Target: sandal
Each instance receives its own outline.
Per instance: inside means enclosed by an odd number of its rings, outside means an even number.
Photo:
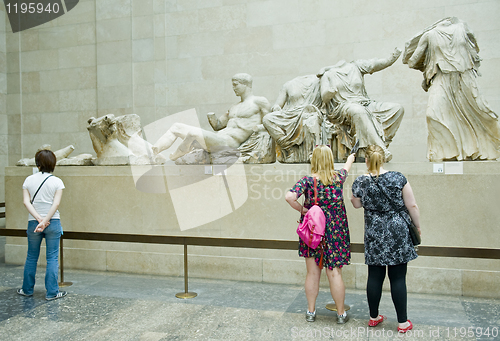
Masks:
[[[405,328],[402,328],[398,327],[397,329],[399,333],[405,333],[413,328],[413,325],[410,320],[406,320],[409,322],[409,326]]]
[[[374,320],[370,319],[368,324],[370,328],[371,327],[374,327],[378,325],[380,323],[387,319],[387,317],[383,315],[379,315],[377,318],[377,320]]]

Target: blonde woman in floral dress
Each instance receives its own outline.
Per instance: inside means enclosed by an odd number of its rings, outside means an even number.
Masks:
[[[344,308],[345,288],[342,276],[342,266],[350,264],[350,239],[346,212],[343,197],[343,185],[354,160],[354,155],[349,156],[343,168],[339,171],[334,171],[334,158],[331,150],[326,144],[315,148],[312,155],[311,164],[311,176],[306,176],[299,180],[286,195],[287,202],[296,210],[305,214],[314,203],[314,177],[317,181],[317,199],[319,207],[323,210],[326,219],[325,238],[325,245],[323,249],[311,249],[300,239],[299,244],[299,257],[305,257],[307,272],[305,283],[305,290],[308,303],[308,310],[305,317],[308,322],[314,322],[316,315],[315,303],[318,295],[320,278],[322,269],[319,265],[321,260],[326,269],[327,277],[329,281],[331,294],[336,304],[337,310],[337,323],[342,324],[348,321],[348,317]],[[300,204],[297,200],[301,195],[305,195],[304,205]]]

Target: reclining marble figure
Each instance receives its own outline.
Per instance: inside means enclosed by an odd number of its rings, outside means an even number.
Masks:
[[[252,95],[252,79],[250,75],[244,73],[240,73],[233,76],[232,81],[233,90],[242,100],[234,105],[227,112],[218,118],[212,113],[207,114],[209,123],[216,132],[209,131],[182,123],[174,123],[171,127],[152,147],[155,156],[170,147],[179,137],[182,141],[178,148],[169,156],[171,160],[177,160],[190,153],[200,149],[210,153],[213,157],[194,157],[193,163],[199,163],[210,162],[217,163],[213,156],[216,152],[227,151],[246,157],[242,162],[255,163],[269,163],[274,162],[273,158],[272,141],[262,128],[262,118],[269,112],[270,104],[266,98]],[[259,148],[256,155],[255,148]]]
[[[134,165],[163,164],[166,159],[161,155],[154,155],[152,149],[152,145],[143,139],[139,116],[134,114],[116,117],[113,115],[108,115],[98,118],[91,117],[88,121],[88,129],[93,146],[96,153],[97,157],[92,160],[95,165]]]
[[[386,155],[386,161],[390,160],[392,156],[388,148],[398,129],[404,114],[404,108],[400,104],[373,101],[368,96],[364,81],[364,75],[380,71],[392,65],[399,57],[402,51],[396,48],[389,58],[365,60],[357,60],[349,63],[343,60],[332,66],[322,68],[317,75],[320,79],[321,98],[325,105],[328,119],[341,128],[336,137],[350,150],[358,139],[361,153],[369,145],[376,144],[383,148]]]
[[[68,157],[76,148],[72,145],[67,146],[67,147],[54,151],[54,155],[56,156],[56,165],[61,166],[92,166],[92,154],[80,154],[73,157]],[[36,167],[35,157],[32,158],[24,158],[20,160],[16,163],[16,166],[27,166]],[[44,144],[36,151],[45,150],[51,150],[51,145]]]

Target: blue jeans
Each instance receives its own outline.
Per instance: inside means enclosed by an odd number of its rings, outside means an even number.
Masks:
[[[46,256],[47,264],[45,278],[46,298],[55,297],[59,291],[58,280],[58,272],[59,268],[58,263],[59,245],[62,232],[62,227],[59,219],[51,219],[49,224],[43,232],[33,232],[38,224],[37,220],[30,220],[28,223],[27,233],[28,241],[28,247],[27,256],[24,268],[24,274],[22,290],[29,295],[33,294],[35,283],[35,278],[42,240],[45,236],[46,248]]]

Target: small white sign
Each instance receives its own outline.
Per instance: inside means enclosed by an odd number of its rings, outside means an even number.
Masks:
[[[445,174],[463,174],[463,162],[446,162],[445,165]]]
[[[225,165],[216,165],[214,166],[213,167],[213,174],[216,175],[227,175],[227,166]]]
[[[209,175],[213,174],[212,167],[213,166],[205,166],[205,175]]]
[[[39,171],[37,167],[33,167],[32,170],[33,174],[35,174],[39,172]]]
[[[436,173],[444,173],[444,165],[442,164],[433,164],[433,172]]]

